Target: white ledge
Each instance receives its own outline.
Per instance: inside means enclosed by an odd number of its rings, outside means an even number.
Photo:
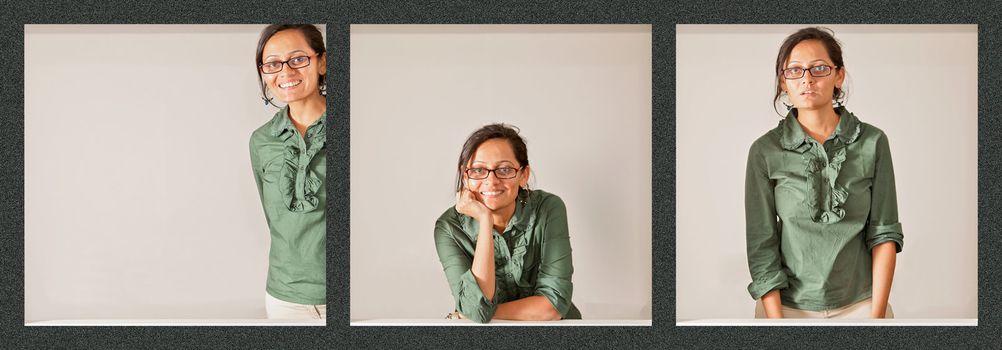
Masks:
[[[978,319],[701,319],[697,320],[680,320],[676,321],[676,326],[978,326]]]
[[[306,319],[193,319],[82,319],[78,320],[53,320],[29,322],[25,323],[25,326],[326,326],[326,319],[314,320]]]
[[[350,326],[652,326],[652,320],[627,320],[597,319],[546,321],[525,321],[493,320],[484,324],[479,323],[466,319],[374,319],[370,320],[354,320],[350,322]]]

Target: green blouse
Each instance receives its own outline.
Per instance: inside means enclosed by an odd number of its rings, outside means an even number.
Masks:
[[[326,193],[324,182],[326,169],[324,120],[326,113],[308,127],[304,139],[287,116],[288,107],[284,107],[268,122],[253,132],[250,139],[250,154],[255,180],[271,235],[271,241],[266,291],[277,299],[300,304],[326,304],[326,221],[325,217]]]
[[[488,300],[482,292],[471,271],[472,262],[478,234],[478,222],[471,217],[461,214],[451,207],[437,219],[434,233],[436,248],[455,301],[455,308],[465,317],[484,324],[491,320],[499,304],[531,296],[545,296],[555,308],[563,319],[581,319],[581,314],[571,301],[573,287],[571,279],[573,271],[565,205],[558,196],[539,190],[526,191],[522,189],[519,194],[514,214],[503,233],[493,232],[495,263],[495,291],[493,300]]]
[[[779,125],[755,141],[750,148],[747,164],[745,201],[747,254],[752,281],[747,288],[752,298],[758,299],[771,290],[779,289],[783,305],[798,309],[817,311],[838,308],[871,297],[871,249],[880,243],[895,242],[900,253],[903,242],[902,228],[898,218],[893,168],[887,137],[880,129],[860,121],[842,106],[835,110],[841,116],[837,128],[822,145],[807,135],[796,118],[794,109]]]

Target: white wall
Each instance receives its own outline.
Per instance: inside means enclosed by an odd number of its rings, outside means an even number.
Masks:
[[[276,110],[260,102],[253,57],[262,25],[25,25],[25,321],[60,319],[264,318],[263,302],[269,237],[249,163],[248,142],[250,132],[270,119]]]
[[[651,291],[651,27],[647,25],[352,25],[351,38],[351,319],[406,318],[442,318],[455,307],[434,246],[433,229],[436,218],[454,203],[455,164],[466,137],[483,124],[505,122],[518,126],[526,140],[536,180],[529,185],[560,195],[567,205],[575,271],[573,301],[588,319],[650,319]]]
[[[905,236],[903,251],[897,257],[897,267],[890,299],[897,318],[977,318],[977,27],[973,25],[828,25],[842,43],[850,93],[846,107],[864,121],[883,129],[889,138],[895,168],[899,213]],[[746,262],[743,201],[745,164],[749,146],[755,139],[776,126],[780,119],[771,106],[775,88],[773,70],[778,48],[786,36],[807,25],[678,25],[677,30],[677,140],[677,222],[677,319],[682,320],[709,318],[752,318],[754,303],[745,289],[750,280]]]

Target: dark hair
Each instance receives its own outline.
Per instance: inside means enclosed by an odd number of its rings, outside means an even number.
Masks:
[[[824,46],[835,67],[836,72],[844,69],[844,64],[840,42],[833,36],[834,32],[830,29],[823,27],[808,27],[799,30],[787,37],[782,44],[777,55],[775,70],[776,82],[775,86],[776,90],[773,103],[775,108],[778,101],[783,92],[780,86],[783,76],[783,72],[786,62],[789,58],[794,47],[802,41],[811,40],[819,40]],[[833,100],[842,100],[846,95],[846,91],[835,86],[833,94]]]
[[[527,148],[524,140],[519,134],[519,130],[517,127],[504,124],[492,124],[486,125],[475,131],[469,136],[464,145],[459,157],[457,169],[456,192],[463,190],[463,173],[474,152],[478,149],[481,144],[492,139],[504,139],[508,141],[512,148],[516,158],[520,166],[524,167],[529,165],[527,153]]]
[[[315,51],[318,56],[325,53],[325,45],[323,37],[317,27],[311,24],[271,24],[262,30],[259,41],[257,46],[255,59],[256,63],[255,70],[258,74],[259,83],[261,87],[262,98],[265,102],[277,107],[267,95],[267,89],[260,72],[259,68],[263,63],[263,58],[262,56],[264,47],[269,39],[275,34],[281,31],[288,30],[297,30],[302,33],[311,49]],[[324,86],[325,82],[325,75],[320,75],[319,79],[318,86]]]

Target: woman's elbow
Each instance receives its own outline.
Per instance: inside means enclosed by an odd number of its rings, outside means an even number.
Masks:
[[[561,316],[560,315],[556,310],[551,308],[546,314],[546,319],[544,320],[553,321],[557,321],[561,320]]]
[[[556,321],[562,319],[559,313],[551,304],[550,306],[548,302],[547,305],[543,305],[537,310],[535,319],[539,321]]]

